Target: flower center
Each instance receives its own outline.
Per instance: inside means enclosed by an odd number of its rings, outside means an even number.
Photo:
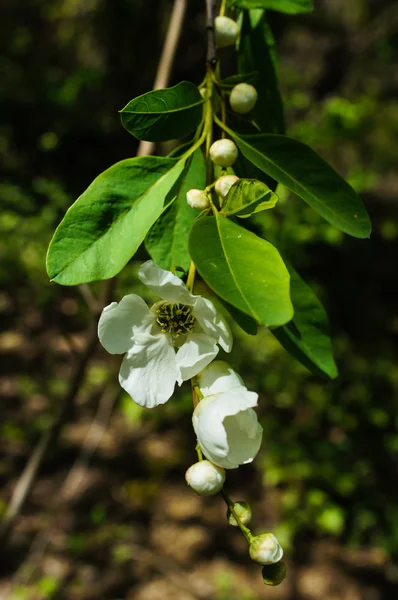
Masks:
[[[196,322],[195,318],[192,314],[192,307],[180,303],[172,304],[165,302],[156,309],[156,320],[160,327],[163,333],[170,333],[176,337],[187,334],[193,330]]]

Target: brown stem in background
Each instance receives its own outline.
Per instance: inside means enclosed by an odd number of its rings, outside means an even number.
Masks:
[[[61,401],[59,410],[48,430],[42,436],[31,454],[27,463],[15,487],[9,504],[0,525],[0,542],[4,543],[7,538],[16,519],[20,513],[35,483],[40,467],[49,447],[57,438],[73,406],[75,399],[84,380],[89,362],[94,353],[97,342],[97,322],[100,312],[92,312],[90,328],[85,346],[77,361],[67,392]],[[102,306],[110,303],[113,286],[113,280],[109,280],[104,285],[102,299]]]
[[[100,312],[96,306],[95,299],[87,285],[79,289],[92,310],[92,321],[85,346],[77,361],[67,393],[61,401],[60,408],[49,429],[44,433],[31,454],[25,467],[16,484],[10,501],[0,525],[0,543],[4,544],[8,540],[13,524],[21,512],[34,485],[43,460],[49,448],[57,438],[74,404],[77,395],[86,375],[88,365],[94,353],[97,343],[97,322]],[[156,89],[167,86],[171,71],[186,9],[187,0],[175,0],[174,5],[157,71],[153,88]],[[102,298],[98,304],[100,308],[110,303],[113,289],[114,280],[109,280],[104,283]],[[153,142],[140,142],[137,155],[142,156],[152,153],[154,148]]]
[[[187,6],[187,0],[175,0],[169,23],[168,30],[160,58],[153,86],[154,90],[167,87],[170,78],[171,70],[178,44],[181,34],[182,26]],[[141,141],[137,151],[137,156],[146,156],[152,154],[155,148],[155,142]]]

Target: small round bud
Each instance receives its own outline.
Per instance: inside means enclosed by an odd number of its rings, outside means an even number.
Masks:
[[[217,194],[222,198],[226,197],[230,189],[235,182],[240,178],[235,175],[227,175],[219,178],[215,185],[215,190]]]
[[[262,570],[262,574],[263,580],[265,585],[276,586],[283,582],[286,577],[286,564],[282,561],[269,565],[265,565]]]
[[[198,495],[205,496],[209,496],[217,494],[222,488],[225,481],[225,470],[222,468],[215,465],[207,460],[203,460],[192,465],[186,472],[185,477],[188,484]]]
[[[186,195],[187,202],[191,207],[196,209],[203,210],[209,207],[209,200],[207,194],[202,190],[194,189],[190,189]]]
[[[238,501],[233,503],[233,508],[239,519],[244,525],[248,525],[250,522],[252,517],[252,513],[250,505],[244,501]],[[227,515],[228,523],[233,526],[239,526],[235,518],[232,514],[228,508]]]
[[[222,139],[213,143],[210,148],[210,157],[213,162],[217,165],[223,167],[228,167],[233,165],[236,160],[238,156],[238,151],[237,147],[233,141],[228,139]]]
[[[199,90],[200,93],[202,97],[206,100],[207,98],[208,92],[206,87],[201,87]]]
[[[232,90],[230,96],[230,104],[233,111],[239,114],[245,114],[251,111],[255,105],[257,100],[258,95],[256,89],[252,85],[245,83],[240,83],[235,86]]]
[[[257,536],[251,541],[249,549],[250,557],[255,561],[261,564],[266,565],[272,564],[280,561],[283,555],[283,551],[276,537],[271,533],[266,533]]]
[[[234,45],[238,37],[240,30],[238,25],[235,21],[228,17],[223,16],[219,16],[215,18],[215,28],[216,44],[218,48]]]

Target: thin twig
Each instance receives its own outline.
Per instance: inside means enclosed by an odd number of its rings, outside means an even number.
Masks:
[[[9,504],[0,525],[0,542],[4,543],[7,539],[15,520],[21,511],[34,484],[40,467],[48,448],[56,439],[73,406],[76,396],[85,377],[88,364],[94,352],[97,342],[97,336],[96,319],[98,315],[96,313],[93,317],[90,329],[84,350],[79,356],[68,390],[61,402],[59,410],[50,427],[42,436],[31,454],[27,463],[15,487]]]
[[[187,0],[175,0],[171,15],[167,33],[156,73],[153,89],[158,89],[166,87],[169,83],[171,71],[177,47],[181,34],[182,26],[187,6]],[[137,156],[146,156],[154,153],[155,145],[153,142],[145,141],[141,141],[137,151]]]
[[[105,387],[100,399],[96,413],[82,444],[79,455],[70,470],[60,490],[49,503],[48,511],[54,520],[60,503],[72,500],[79,492],[88,470],[89,464],[101,441],[108,426],[113,409],[120,395],[120,388],[116,392],[110,391]],[[27,584],[37,568],[40,564],[49,544],[49,532],[53,527],[50,520],[46,530],[37,533],[31,545],[28,556],[8,584],[7,595],[11,593],[13,586]],[[21,572],[25,574],[22,581],[20,577]],[[0,600],[6,597],[1,596]]]
[[[117,392],[104,392],[100,400],[96,414],[90,426],[86,436],[83,442],[80,454],[69,473],[62,486],[60,496],[62,501],[67,501],[73,498],[78,492],[80,488],[88,469],[89,464],[99,445],[105,433],[114,407],[120,395],[121,390],[118,388]]]

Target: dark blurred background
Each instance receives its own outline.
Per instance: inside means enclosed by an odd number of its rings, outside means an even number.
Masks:
[[[370,240],[349,239],[323,221],[297,198],[283,192],[278,209],[255,224],[291,258],[299,272],[312,284],[329,312],[340,378],[328,383],[314,376],[297,364],[265,330],[253,338],[236,330],[236,343],[230,361],[260,398],[260,414],[264,430],[264,448],[254,464],[230,473],[227,486],[233,498],[252,501],[255,531],[273,530],[284,546],[289,570],[287,581],[278,588],[264,588],[259,567],[248,561],[246,544],[237,530],[227,526],[221,498],[200,499],[186,488],[184,472],[195,459],[188,385],[163,407],[150,411],[142,410],[117,388],[118,357],[111,357],[94,344],[91,329],[102,284],[68,289],[49,283],[45,268],[46,247],[65,211],[98,173],[118,160],[135,155],[138,143],[120,125],[118,111],[132,98],[151,89],[172,6],[171,0],[2,0],[0,11],[1,126],[0,239],[0,482],[0,514],[4,515],[19,476],[44,434],[51,431],[51,441],[30,494],[0,546],[0,597],[15,600],[195,600],[254,600],[261,598],[296,600],[392,600],[398,592],[398,539],[396,402],[398,386],[398,321],[396,289],[398,254],[398,185],[397,162],[398,110],[398,4],[393,0],[318,0],[314,14],[293,16],[269,13],[280,57],[280,80],[290,135],[311,145],[337,168],[363,196],[375,228]],[[204,1],[190,3],[170,84],[186,79],[201,83],[205,61]],[[147,294],[135,279],[138,265],[146,256],[143,249],[117,279],[112,293],[115,300],[130,291]]]

